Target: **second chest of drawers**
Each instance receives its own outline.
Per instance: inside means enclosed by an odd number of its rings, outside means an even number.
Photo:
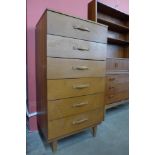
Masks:
[[[125,74],[121,74],[107,75],[106,80],[106,102],[107,106],[109,104],[116,103],[120,101],[127,100],[129,97],[129,78],[127,73]]]
[[[36,34],[37,41],[36,42],[36,56],[37,96],[38,114],[39,112],[38,121],[38,125],[41,130],[49,143],[50,141],[54,150],[56,149],[57,140],[67,136],[81,131],[87,128],[92,128],[94,136],[95,134],[97,125],[104,119],[105,89],[106,77],[105,79],[106,65],[106,51],[107,31],[107,27],[105,26],[88,21],[54,12],[47,9],[37,25]]]

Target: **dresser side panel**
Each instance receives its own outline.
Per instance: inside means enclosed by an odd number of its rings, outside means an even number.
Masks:
[[[47,123],[47,89],[46,72],[47,65],[46,54],[47,49],[46,45],[47,39],[46,40],[47,28],[47,13],[45,12],[41,19],[39,21],[36,27],[36,92],[37,110],[38,114],[37,119],[38,127],[46,138],[47,138],[47,128],[48,130]]]

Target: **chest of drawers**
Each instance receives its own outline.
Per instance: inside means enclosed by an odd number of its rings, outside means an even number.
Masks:
[[[97,125],[104,119],[105,94],[106,80],[105,76],[106,68],[107,33],[107,27],[103,25],[73,17],[49,10],[46,10],[36,26],[36,80],[38,119],[38,125],[39,129],[43,134],[47,141],[51,144],[54,151],[56,150],[58,140],[62,138],[79,132],[87,128],[91,128],[95,137]]]
[[[124,100],[128,100],[129,96],[129,78],[128,73],[124,74],[116,73],[113,75],[111,74],[107,75],[106,80],[106,104],[108,105],[110,104],[119,102]]]

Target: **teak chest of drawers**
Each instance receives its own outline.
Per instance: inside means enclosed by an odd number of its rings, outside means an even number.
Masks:
[[[92,130],[93,136],[95,136],[97,126],[104,118],[105,94],[106,80],[105,76],[106,68],[107,33],[107,26],[73,17],[49,10],[46,10],[36,26],[36,77],[38,120],[38,126],[48,142],[52,144],[52,147],[55,152],[57,145],[57,141],[62,138],[79,132],[90,127]]]

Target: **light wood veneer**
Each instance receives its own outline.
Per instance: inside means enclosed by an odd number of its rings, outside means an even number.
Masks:
[[[53,11],[49,10],[46,10],[39,21],[36,27],[36,85],[38,120],[39,131],[42,132],[47,142],[51,144],[53,151],[56,151],[57,147],[57,141],[60,139],[87,129],[91,127],[92,135],[96,136],[97,127],[104,119],[105,96],[106,80],[106,66],[107,34],[107,26],[102,25],[97,23],[81,19]]]

